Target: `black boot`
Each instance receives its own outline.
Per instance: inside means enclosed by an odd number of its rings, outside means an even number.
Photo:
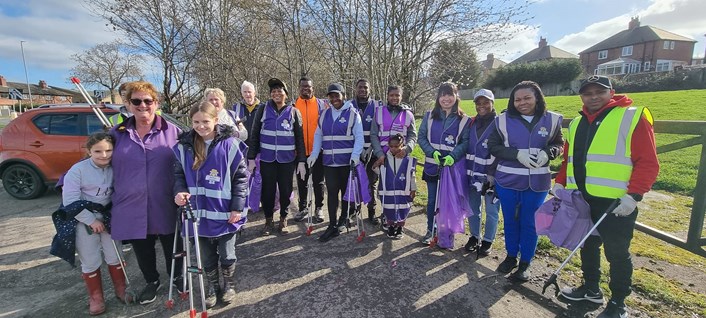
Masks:
[[[467,243],[466,243],[464,247],[467,251],[472,252],[476,251],[476,250],[478,247],[478,240],[475,236],[471,235]]]
[[[492,242],[484,241],[482,241],[479,249],[478,252],[481,256],[489,256],[491,253],[490,249],[492,244]]]
[[[517,265],[517,258],[515,257],[507,256],[503,262],[498,266],[497,270],[498,272],[506,274],[511,272]]]
[[[323,234],[318,238],[321,243],[326,242],[330,240],[331,238],[339,236],[340,232],[336,226],[329,226]]]
[[[206,293],[205,297],[206,307],[211,308],[215,306],[217,302],[218,296],[221,291],[219,280],[219,276],[218,269],[212,270],[214,271],[207,272],[207,278],[208,284]]]
[[[234,288],[235,284],[235,263],[225,268],[221,268],[223,278],[224,282],[224,287],[223,292],[221,296],[221,301],[226,304],[230,303],[235,299],[236,293]]]
[[[395,238],[396,231],[396,227],[394,225],[390,225],[388,226],[387,237],[390,238]]]
[[[529,267],[530,263],[521,261],[519,264],[517,271],[515,271],[512,275],[512,277],[520,281],[525,282],[529,280],[530,278],[530,274]]]
[[[380,225],[380,223],[379,219],[375,217],[375,211],[374,206],[371,210],[371,208],[368,208],[368,221],[374,226]]]

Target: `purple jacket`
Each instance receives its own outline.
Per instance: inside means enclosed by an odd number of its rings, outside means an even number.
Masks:
[[[172,191],[174,182],[173,166],[176,161],[172,148],[176,144],[180,130],[159,116],[156,116],[155,122],[150,132],[141,140],[135,128],[135,119],[132,117],[110,130],[115,142],[112,164],[114,179],[114,192],[112,196],[113,207],[112,212],[112,237],[117,240],[144,239],[149,234],[169,234],[174,233],[177,213],[177,207],[173,200],[173,195]]]

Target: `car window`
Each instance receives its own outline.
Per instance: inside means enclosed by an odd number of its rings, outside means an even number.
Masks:
[[[91,114],[86,114],[86,125],[87,125],[86,129],[87,135],[89,135],[95,132],[99,131],[103,131],[104,126],[99,119],[94,113],[89,113]]]
[[[75,136],[80,134],[78,123],[78,114],[52,114],[50,115],[41,115],[34,119],[33,122],[43,133],[51,135],[71,135]]]

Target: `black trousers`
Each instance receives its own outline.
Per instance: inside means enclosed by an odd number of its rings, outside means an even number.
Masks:
[[[323,167],[322,155],[320,155],[312,168],[306,167],[306,173],[304,181],[298,176],[296,176],[298,192],[298,207],[300,211],[306,208],[307,201],[306,203],[308,189],[307,188],[307,180],[311,174],[313,180],[314,202],[316,208],[323,207],[324,176],[324,171]]]
[[[155,242],[158,238],[161,244],[165,260],[166,272],[169,276],[171,270],[172,252],[174,244],[177,243],[177,251],[183,250],[182,240],[179,235],[174,243],[174,233],[162,235],[149,235],[144,239],[133,239],[131,242],[140,269],[146,282],[151,283],[159,280],[159,274],[157,270],[157,264]],[[183,262],[179,258],[175,263],[175,277],[181,276]]]
[[[365,162],[366,168],[366,174],[368,179],[369,185],[368,189],[371,197],[371,201],[367,205],[368,213],[368,217],[371,218],[375,217],[376,200],[377,184],[379,176],[375,173],[373,169],[373,165],[376,161],[374,155],[371,155],[367,162]]]
[[[604,253],[610,265],[610,280],[609,285],[612,295],[612,299],[621,304],[631,292],[633,265],[629,250],[638,213],[637,209],[627,217],[618,217],[610,212],[597,229],[601,236],[590,236],[585,242],[580,254],[582,263],[581,268],[583,273],[586,286],[595,291],[599,289],[600,275],[600,246],[604,244]],[[591,211],[591,216],[594,223],[600,218],[614,200],[599,198],[587,198]]]
[[[270,163],[261,161],[260,165],[262,180],[262,189],[261,202],[264,212],[266,218],[272,218],[274,214],[274,206],[276,187],[279,189],[280,209],[280,218],[286,218],[288,209],[290,202],[290,197],[293,190],[293,183],[292,179],[297,163],[296,161],[285,163],[274,162]]]
[[[326,182],[327,196],[327,204],[330,222],[330,226],[337,226],[337,213],[339,205],[339,194],[342,199],[347,189],[350,170],[350,166],[336,167],[332,167],[324,166],[324,174]],[[343,224],[348,215],[348,207],[349,205],[347,201],[341,200],[341,215],[339,223]]]

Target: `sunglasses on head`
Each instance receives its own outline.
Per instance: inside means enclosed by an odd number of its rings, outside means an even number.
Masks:
[[[130,99],[131,104],[135,106],[139,106],[140,105],[144,102],[145,105],[147,106],[151,106],[154,102],[154,100],[150,99]]]

